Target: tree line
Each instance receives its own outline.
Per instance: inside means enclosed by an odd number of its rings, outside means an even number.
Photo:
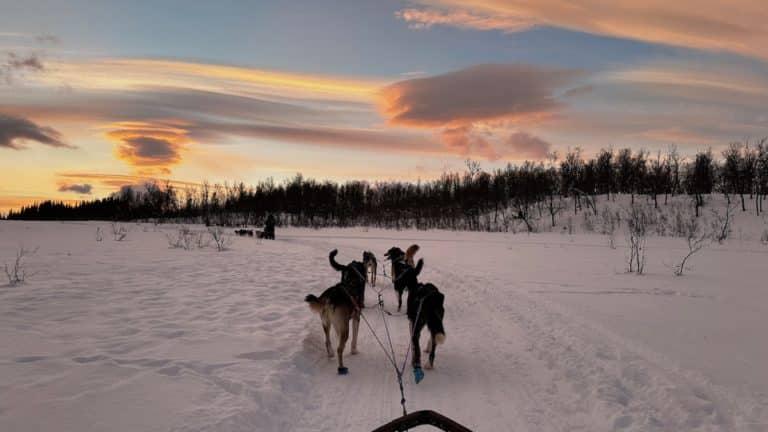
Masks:
[[[204,223],[208,225],[260,225],[268,214],[275,214],[279,225],[315,227],[364,225],[391,228],[434,228],[480,230],[507,230],[511,223],[522,222],[532,231],[532,218],[545,218],[554,226],[557,214],[566,211],[597,211],[595,196],[604,195],[609,199],[619,194],[628,194],[633,204],[637,196],[642,196],[656,207],[667,202],[669,196],[688,194],[695,206],[697,215],[706,195],[717,192],[740,202],[743,211],[747,211],[746,200],[753,199],[755,212],[760,215],[768,188],[768,140],[764,139],[756,143],[732,143],[717,159],[711,150],[703,151],[690,158],[683,157],[674,146],[663,152],[604,149],[587,160],[580,149],[569,150],[561,157],[552,153],[545,161],[514,164],[490,171],[482,170],[479,163],[468,160],[465,172],[446,172],[435,180],[415,182],[319,181],[298,175],[283,182],[268,179],[251,186],[243,184],[203,184],[198,187],[177,188],[170,184],[149,183],[139,188],[126,186],[109,197],[71,204],[49,201],[29,205],[5,215],[9,219],[38,220],[148,220]]]

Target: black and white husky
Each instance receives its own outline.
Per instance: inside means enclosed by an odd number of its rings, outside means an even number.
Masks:
[[[409,321],[411,333],[412,353],[412,364],[417,384],[423,377],[421,365],[420,333],[426,325],[430,333],[430,341],[427,348],[429,353],[428,362],[424,368],[433,369],[437,345],[444,343],[445,339],[445,331],[443,326],[444,310],[444,296],[435,285],[429,283],[423,284],[418,282],[418,277],[423,267],[423,260],[420,259],[416,266],[405,272],[401,278],[408,288],[407,309],[407,314]]]
[[[446,335],[443,325],[444,311],[444,295],[431,283],[423,284],[419,283],[415,289],[409,288],[407,311],[412,333],[413,354],[412,363],[415,368],[421,368],[421,359],[419,342],[422,329],[426,326],[430,333],[430,341],[425,351],[430,353],[425,369],[433,369],[437,345],[444,343]]]

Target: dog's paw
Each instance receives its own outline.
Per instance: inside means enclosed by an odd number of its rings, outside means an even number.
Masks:
[[[360,352],[356,349],[352,349],[350,352],[351,355],[356,355]]]
[[[339,367],[338,370],[338,374],[341,375],[347,375],[348,373],[348,368],[346,367]]]
[[[420,382],[424,377],[424,373],[421,367],[414,367],[413,374],[414,372],[414,377],[416,384],[420,383]]]
[[[328,358],[332,358],[334,357],[334,353],[330,352],[327,354]]]
[[[432,363],[428,363],[425,365],[425,369],[429,370],[433,369],[433,365]]]

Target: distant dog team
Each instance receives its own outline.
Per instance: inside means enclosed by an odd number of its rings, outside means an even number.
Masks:
[[[352,321],[352,343],[351,354],[357,354],[357,337],[362,310],[365,306],[365,293],[366,281],[375,288],[377,271],[377,262],[374,254],[369,251],[363,252],[363,261],[353,261],[346,265],[336,262],[337,250],[332,250],[329,255],[330,266],[341,273],[341,282],[327,289],[318,297],[312,294],[306,296],[305,300],[312,311],[319,314],[325,336],[325,345],[328,356],[333,357],[330,339],[330,328],[333,327],[338,338],[337,354],[339,375],[349,372],[343,362],[343,354],[349,335],[350,321]],[[399,247],[392,247],[384,255],[391,263],[391,277],[398,299],[398,311],[401,311],[403,291],[408,290],[406,309],[411,336],[413,372],[417,383],[424,377],[421,364],[420,334],[426,325],[430,333],[430,340],[426,351],[429,355],[425,369],[433,369],[437,345],[442,344],[445,339],[445,331],[443,326],[444,310],[444,295],[431,283],[419,283],[418,278],[424,266],[423,258],[414,263],[415,256],[420,246],[413,244],[404,252]]]

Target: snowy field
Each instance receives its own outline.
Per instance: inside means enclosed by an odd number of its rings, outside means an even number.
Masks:
[[[337,376],[335,359],[326,358],[319,318],[311,313],[302,299],[337,282],[340,275],[328,266],[327,252],[338,247],[342,264],[360,257],[363,249],[373,250],[382,266],[384,250],[419,243],[425,264],[420,280],[435,283],[446,296],[446,343],[439,347],[435,366],[418,386],[407,372],[405,386],[408,410],[434,409],[478,431],[768,431],[768,249],[753,236],[739,236],[694,255],[688,275],[673,277],[671,268],[687,250],[682,239],[650,237],[646,275],[625,274],[625,238],[617,236],[617,249],[608,248],[604,235],[515,234],[364,230],[278,230],[276,242],[237,238],[229,251],[170,249],[166,237],[175,227],[131,224],[125,241],[113,241],[107,223],[0,222],[0,265],[11,261],[20,244],[39,251],[26,260],[32,274],[25,285],[0,286],[0,431],[367,431],[400,415],[399,392],[392,368],[364,324],[360,328],[360,355],[344,356],[350,375]],[[388,317],[398,355],[402,359],[408,344],[406,317]],[[386,308],[392,312],[395,298],[390,282],[380,277]],[[382,319],[374,307],[365,311],[375,330],[383,335]],[[104,227],[104,241],[95,241],[96,226]],[[373,307],[376,292],[367,290],[367,304]]]

